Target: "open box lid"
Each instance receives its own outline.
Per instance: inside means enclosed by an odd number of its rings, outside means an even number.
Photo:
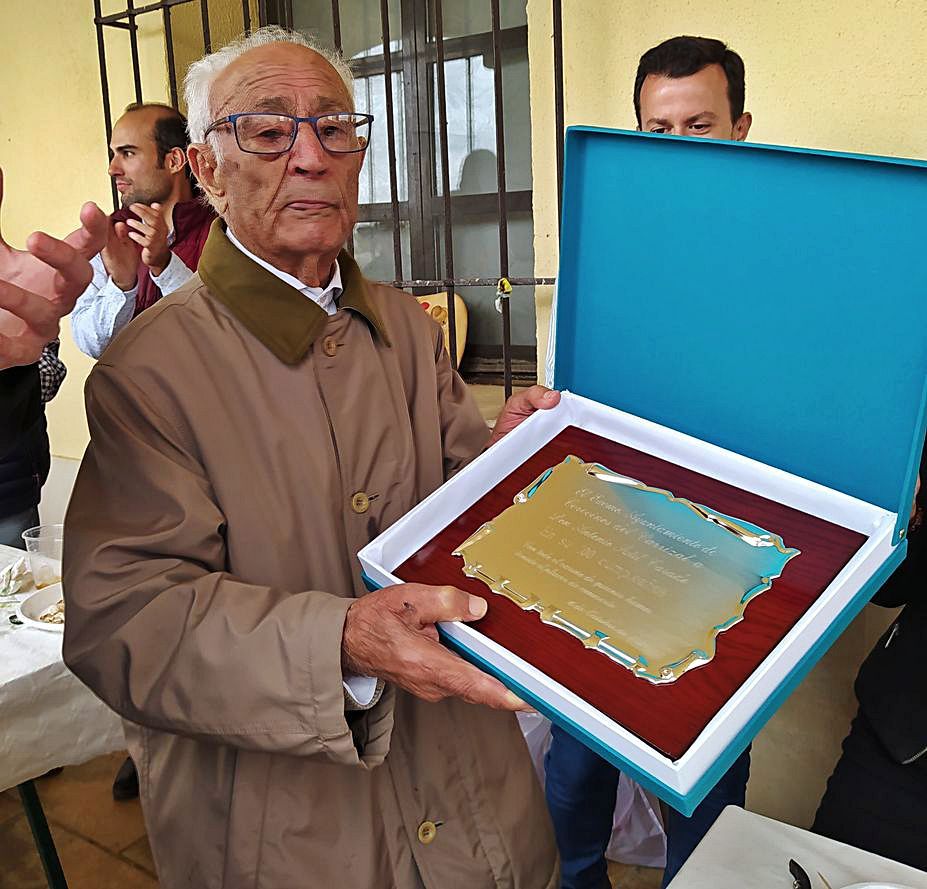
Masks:
[[[898,514],[894,543],[904,538],[924,439],[927,395],[927,291],[923,258],[927,249],[927,164],[918,161],[574,126],[567,130],[557,307],[555,385],[841,491]]]

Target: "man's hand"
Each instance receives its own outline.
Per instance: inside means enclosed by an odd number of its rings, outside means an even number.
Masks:
[[[129,229],[125,222],[115,222],[110,219],[108,227],[108,236],[101,254],[104,266],[116,286],[125,293],[131,290],[137,285],[138,266],[140,249],[131,238]]]
[[[171,253],[168,244],[169,231],[167,223],[163,217],[160,204],[154,202],[150,207],[136,202],[130,206],[130,210],[140,217],[141,221],[132,219],[127,220],[127,225],[133,230],[127,235],[141,247],[141,260],[155,276],[162,274],[170,261]]]
[[[490,446],[503,437],[526,419],[537,410],[554,408],[560,402],[560,393],[543,386],[536,385],[510,397],[506,402],[496,422],[489,442]]]
[[[448,651],[440,643],[435,624],[440,621],[474,621],[482,617],[487,611],[486,600],[449,586],[435,587],[418,584],[401,584],[382,589],[356,600],[347,611],[342,640],[342,666],[346,673],[376,677],[392,683],[429,702],[435,702],[452,697],[502,710],[531,710],[528,706],[499,682]]]
[[[96,205],[88,202],[80,211],[81,227],[61,241],[43,233],[33,233],[27,240],[27,250],[17,250],[9,246],[0,235],[0,368],[33,363],[38,360],[45,345],[57,336],[60,318],[72,311],[75,302],[93,277],[89,259],[101,249],[106,237],[106,218]],[[3,196],[3,178],[0,170],[0,204]]]

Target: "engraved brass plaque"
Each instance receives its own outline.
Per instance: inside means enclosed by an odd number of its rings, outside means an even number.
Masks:
[[[570,455],[518,494],[513,505],[472,534],[453,554],[464,558],[464,574],[477,579],[526,610],[537,611],[542,621],[568,632],[649,682],[660,684],[674,681],[687,671],[714,658],[716,636],[742,620],[749,600],[768,589],[799,550],[785,546],[780,536],[592,463]]]

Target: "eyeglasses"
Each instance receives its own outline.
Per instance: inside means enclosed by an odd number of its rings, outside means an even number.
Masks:
[[[371,123],[374,119],[373,115],[350,113],[335,113],[309,117],[253,112],[246,112],[228,115],[212,123],[205,131],[204,137],[220,126],[231,124],[239,147],[244,152],[259,154],[278,154],[290,151],[295,141],[299,123],[309,123],[323,148],[328,152],[338,154],[364,151],[369,144]]]

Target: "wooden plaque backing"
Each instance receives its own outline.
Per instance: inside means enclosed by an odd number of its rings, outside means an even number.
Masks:
[[[472,626],[538,668],[673,760],[681,757],[713,717],[812,604],[865,541],[865,535],[812,516],[575,427],[568,427],[519,466],[516,470],[393,572],[402,581],[455,586],[488,599],[488,615]],[[525,612],[504,597],[490,593],[485,585],[462,574],[463,560],[450,553],[483,523],[491,520],[512,503],[514,496],[547,468],[561,462],[569,453],[606,467],[781,535],[786,545],[800,549],[802,554],[792,559],[772,587],[749,603],[744,620],[718,636],[716,657],[708,664],[689,671],[672,684],[657,686],[639,678],[600,653],[585,649],[580,641],[562,630],[543,624],[536,613]]]

